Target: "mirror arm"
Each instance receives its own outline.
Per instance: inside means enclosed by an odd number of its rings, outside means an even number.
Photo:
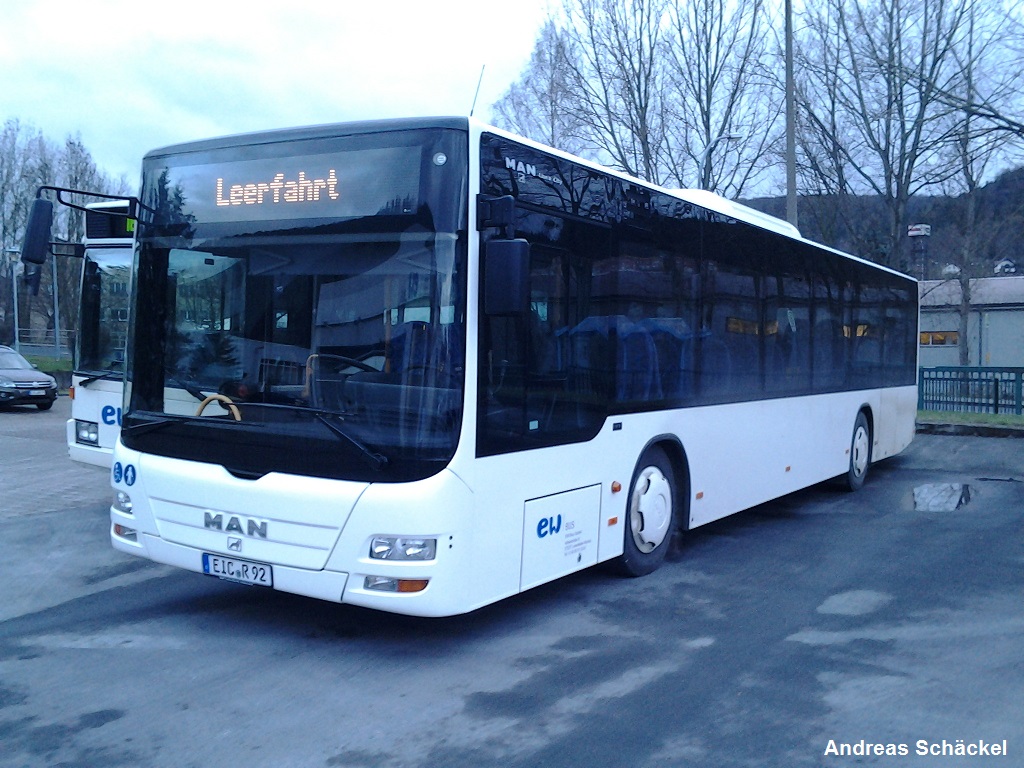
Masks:
[[[477,209],[478,229],[497,228],[503,229],[503,235],[505,239],[511,239],[515,237],[515,199],[512,195],[492,196],[481,194],[477,196]]]
[[[46,185],[41,185],[37,190],[36,198],[41,198],[44,191],[51,191],[55,193],[56,201],[61,204],[77,210],[87,211],[87,207],[77,204],[63,195],[79,195],[109,200],[124,201],[128,202],[128,210],[124,213],[117,211],[104,211],[109,215],[137,219],[139,211],[145,208],[137,197],[122,195],[118,195]]]

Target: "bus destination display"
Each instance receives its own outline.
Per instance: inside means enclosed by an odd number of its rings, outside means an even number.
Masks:
[[[418,205],[420,181],[420,147],[387,147],[381,148],[279,158],[263,158],[168,168],[165,177],[172,195],[168,198],[181,200],[183,213],[193,216],[197,222],[217,223],[324,218],[351,218],[387,214],[412,214]]]

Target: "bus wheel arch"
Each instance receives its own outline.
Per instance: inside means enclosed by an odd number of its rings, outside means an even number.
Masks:
[[[675,439],[654,439],[646,446],[638,459],[630,482],[626,508],[622,556],[617,559],[617,569],[625,575],[637,577],[651,573],[661,565],[679,533],[686,528],[688,517],[688,470],[684,450]]]
[[[845,486],[850,491],[857,491],[863,486],[866,480],[872,459],[872,447],[874,432],[873,416],[870,408],[865,405],[860,408],[854,421],[850,444],[848,469],[844,479]]]

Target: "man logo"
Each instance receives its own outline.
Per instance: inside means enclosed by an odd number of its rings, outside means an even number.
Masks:
[[[230,537],[228,539],[228,550],[231,551],[240,552],[242,549],[242,539],[238,538]]]
[[[268,523],[264,521],[258,521],[253,519],[234,516],[229,517],[225,523],[224,515],[219,513],[204,512],[204,528],[253,537],[267,538]]]

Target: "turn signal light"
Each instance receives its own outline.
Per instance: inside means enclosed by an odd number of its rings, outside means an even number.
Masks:
[[[114,534],[119,537],[132,542],[137,542],[138,539],[136,530],[115,523],[113,527],[114,530]]]
[[[391,577],[375,576],[367,576],[364,580],[364,588],[369,590],[402,593],[414,593],[424,591],[429,583],[429,579],[400,579]]]
[[[411,593],[423,591],[428,586],[428,580],[424,579],[398,579],[398,592]]]

